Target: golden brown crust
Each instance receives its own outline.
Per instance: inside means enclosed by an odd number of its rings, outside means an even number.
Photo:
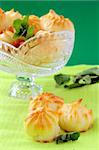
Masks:
[[[1,8],[0,11],[0,33],[2,33],[4,31],[9,29],[10,31],[10,29],[13,30],[10,28],[13,28],[13,24],[14,20],[19,19],[23,18],[22,17],[22,16],[19,12],[15,12],[14,9],[12,9],[9,11],[4,12]]]
[[[58,118],[59,120],[57,113],[50,110],[51,109],[47,109],[44,107],[39,107],[35,110],[30,111],[30,113],[25,122],[25,126],[28,134],[37,141],[43,142],[47,141],[45,142],[50,142],[55,138],[57,137],[60,131],[60,128],[58,124]]]
[[[51,128],[50,118],[51,120],[52,118],[52,122],[56,122],[59,120],[55,120],[57,119],[53,117],[54,116],[52,115],[57,116],[57,113],[49,109],[47,109],[44,107],[39,107],[34,110],[31,110],[29,115],[26,120],[27,121],[27,125],[31,122],[33,121],[34,123],[36,119],[38,122],[36,122],[37,124],[36,128],[37,127],[39,129],[43,128],[41,129],[43,129],[44,125],[48,124],[46,125],[48,126],[46,127]],[[46,124],[43,125],[42,119],[44,118],[46,120]],[[44,119],[43,121],[45,122]],[[58,119],[58,117],[56,118]]]
[[[36,34],[40,29],[41,31],[40,21],[39,17],[38,17],[34,15],[30,15],[29,18],[29,24],[30,26],[34,26],[34,34]]]
[[[0,40],[8,43],[12,43],[13,41],[13,34],[14,36],[13,32],[9,31],[10,30],[6,30],[1,34],[0,35]]]
[[[6,28],[12,27],[13,25],[14,20],[18,19],[22,19],[22,15],[17,11],[14,11],[14,9],[9,10],[11,11],[6,11],[5,13],[6,19],[5,20],[6,24]]]
[[[48,92],[41,94],[35,98],[33,100],[31,97],[30,105],[29,114],[25,122],[25,126],[28,134],[37,141],[44,142],[50,142],[56,138],[60,133],[59,120],[59,115],[58,111],[63,104],[64,103],[62,99],[55,95],[51,93],[46,93]]]
[[[0,33],[2,33],[4,29],[5,23],[5,15],[4,11],[0,8]]]
[[[67,131],[86,131],[92,126],[93,122],[93,117],[92,110],[88,110],[85,106],[81,106],[82,99],[79,100],[70,104],[64,104],[61,110],[59,111],[61,111],[60,118],[60,124],[61,128]]]
[[[37,141],[42,142],[50,142],[55,139],[58,135],[60,135],[61,130],[62,129],[66,131],[86,131],[92,126],[93,122],[93,117],[92,110],[88,110],[85,106],[81,106],[82,100],[82,99],[79,100],[72,103],[66,104],[65,105],[63,99],[60,98],[51,93],[45,92],[47,93],[43,93],[33,99],[31,97],[30,105],[29,114],[25,122],[25,126],[28,134]],[[60,126],[61,128],[60,130]]]
[[[60,17],[57,13],[56,15],[56,12],[54,10],[50,10],[48,14],[45,15],[40,18],[41,26],[43,30],[51,31],[55,32],[58,31],[69,30],[74,31],[74,27],[72,22],[67,18],[63,18],[65,17],[61,15]]]
[[[36,97],[35,99],[31,100],[30,105],[30,110],[35,110],[35,109],[40,107],[44,107],[58,113],[58,111],[62,106],[64,103],[63,99],[59,97],[54,95],[54,94],[46,92],[47,93],[43,93]]]

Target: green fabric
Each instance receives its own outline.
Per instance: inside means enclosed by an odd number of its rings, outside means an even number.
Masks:
[[[12,82],[15,81],[15,76],[2,72],[0,72],[0,150],[50,150],[66,150],[64,149],[71,150],[99,150],[99,99],[99,84],[95,84],[75,89],[65,89],[61,87],[62,88],[55,88],[55,83],[53,79],[53,76],[47,77],[38,78],[36,82],[44,87],[44,91],[51,92],[63,98],[64,98],[66,103],[69,102],[77,100],[81,98],[83,98],[83,104],[86,104],[88,108],[92,108],[94,115],[94,126],[86,132],[81,133],[81,135],[78,141],[70,142],[62,144],[56,145],[54,142],[45,144],[32,141],[28,136],[25,131],[24,126],[24,119],[26,118],[28,110],[28,105],[29,101],[15,99],[8,97],[8,91]],[[80,66],[66,67],[59,71],[59,72],[64,73],[74,74],[81,71],[86,68],[92,67],[93,66],[88,66],[82,65]]]

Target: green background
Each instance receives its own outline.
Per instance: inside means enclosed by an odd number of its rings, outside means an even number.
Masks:
[[[2,72],[0,72],[0,150],[99,150],[99,84],[94,84],[86,86],[80,88],[70,89],[66,89],[61,86],[61,87],[57,88],[55,87],[55,83],[52,76],[37,78],[37,83],[43,87],[44,92],[49,92],[53,93],[58,96],[62,97],[64,99],[65,103],[69,103],[77,100],[81,98],[83,99],[82,106],[86,105],[88,109],[92,109],[93,113],[94,120],[94,124],[93,127],[86,132],[82,132],[80,138],[76,141],[72,142],[72,141],[65,143],[56,145],[55,142],[42,144],[44,143],[42,143],[36,142],[29,137],[26,133],[24,126],[24,121],[29,111],[29,102],[28,100],[24,101],[26,100],[15,99],[8,96],[8,92],[10,87],[13,82],[15,82],[15,78],[14,75],[9,74]],[[58,73],[76,74],[80,72],[93,66],[79,65],[77,66],[65,67]]]
[[[33,14],[33,13],[40,16],[48,12],[49,9],[54,9],[57,13],[62,14],[66,17],[70,18],[74,23],[76,31],[76,36],[74,50],[71,58],[68,63],[68,65],[85,64],[99,64],[99,1],[95,2],[87,2],[61,1],[8,1],[10,2],[4,1],[0,1],[0,7],[1,7],[5,10],[10,10],[8,9],[14,8],[24,14]]]

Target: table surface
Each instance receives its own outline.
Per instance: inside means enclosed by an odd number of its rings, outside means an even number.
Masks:
[[[12,98],[8,96],[8,92],[11,84],[15,80],[15,76],[0,71],[0,150],[43,150],[47,149],[56,150],[66,150],[64,149],[71,150],[99,150],[99,99],[99,84],[95,84],[86,86],[84,87],[73,89],[65,89],[61,87],[57,88],[55,87],[55,83],[53,79],[53,75],[49,77],[43,77],[36,79],[37,83],[43,86],[43,90],[48,92],[52,92],[57,95],[63,98],[66,103],[74,101],[80,99],[78,98],[83,98],[83,104],[86,104],[88,108],[92,108],[94,115],[94,123],[93,128],[90,129],[86,132],[81,133],[81,135],[78,141],[70,142],[57,145],[56,146],[55,142],[45,144],[36,142],[29,138],[25,131],[24,126],[24,121],[27,115],[28,111],[28,107],[29,101],[16,99]],[[61,70],[58,72],[70,74],[74,74],[93,66],[79,65],[77,66],[69,67],[65,67]]]

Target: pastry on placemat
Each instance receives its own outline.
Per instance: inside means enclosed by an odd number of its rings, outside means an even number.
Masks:
[[[60,128],[58,123],[59,119],[58,114],[56,112],[49,110],[51,109],[47,109],[44,107],[38,107],[36,110],[32,110],[27,118],[25,122],[25,127],[28,134],[29,135],[35,140],[41,142],[50,142],[58,136],[60,132]]]
[[[93,122],[93,117],[92,110],[88,110],[85,106],[81,106],[82,99],[81,99],[77,101],[69,104],[64,104],[61,110],[61,113],[59,121],[60,127],[66,131],[86,131],[92,126]]]
[[[54,94],[46,92],[47,93],[43,93],[39,95],[32,100],[31,99],[30,106],[30,110],[35,110],[36,108],[43,107],[47,108],[55,112],[59,112],[57,111],[63,106],[64,102],[64,100],[63,99],[59,97],[54,95]]]

